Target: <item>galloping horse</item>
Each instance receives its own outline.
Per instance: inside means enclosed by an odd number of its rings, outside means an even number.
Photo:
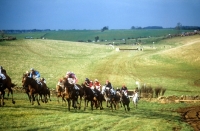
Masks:
[[[93,89],[89,89],[91,88],[85,86],[85,84],[82,84],[82,85],[84,92],[84,97],[85,105],[84,110],[86,110],[87,103],[90,102],[91,102],[91,110],[93,110],[93,106],[96,105],[97,107],[97,99],[94,94],[92,90]]]
[[[130,109],[129,105],[130,101],[129,97],[124,94],[124,92],[122,92],[121,96],[122,94],[122,103],[125,110],[126,112],[126,110],[130,111]]]
[[[43,92],[45,89],[45,87],[40,85],[40,84],[37,83],[35,79],[31,78],[30,78],[26,75],[24,73],[22,81],[22,85],[25,89],[30,101],[32,104],[33,106],[35,99],[36,98],[38,105],[40,105],[38,96],[39,94],[42,99],[42,96]]]
[[[103,87],[102,90],[102,94],[104,94],[104,98],[105,98],[107,102],[107,106],[108,108],[108,103],[110,103],[111,110],[113,111],[113,105],[114,107],[115,111],[118,106],[118,104],[120,100],[120,96],[116,94],[111,94],[110,89],[108,89],[105,87]]]
[[[78,95],[76,88],[75,90],[74,84],[70,84],[67,78],[64,77],[63,79],[64,89],[65,90],[62,97],[64,101],[64,99],[66,99],[68,103],[68,110],[70,111],[71,101],[72,99],[72,107],[74,107],[74,109],[77,109],[77,104],[79,93]]]
[[[98,90],[96,90],[97,95],[96,99],[97,97],[97,103],[98,101],[97,106],[99,106],[101,111],[103,108],[103,104],[102,103],[104,99],[104,95]]]
[[[42,80],[40,81],[42,84],[42,86],[36,82],[36,83],[39,85],[37,86],[42,88],[39,88],[39,92],[38,93],[41,99],[41,101],[47,103],[48,102],[47,95],[49,99],[51,102],[50,95],[50,91],[46,84],[46,82],[45,84]],[[28,86],[29,85],[23,85],[23,89],[25,89],[25,91],[28,96],[30,103],[31,101],[30,90]],[[23,74],[22,79],[22,85],[24,81],[24,78],[28,77],[28,74],[24,73],[26,74]],[[42,96],[42,94],[44,96],[44,100]]]
[[[15,104],[15,102],[13,96],[13,92],[12,87],[17,86],[11,82],[11,78],[5,73],[4,74],[6,78],[7,79],[4,79],[0,78],[0,83],[1,83],[0,87],[1,97],[1,105],[4,105],[4,101],[5,91],[6,87],[8,90],[8,97],[10,92],[11,92],[12,98],[12,103]]]

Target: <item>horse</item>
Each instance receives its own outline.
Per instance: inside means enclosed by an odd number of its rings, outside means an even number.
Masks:
[[[52,100],[50,99],[50,89],[47,87],[46,83],[43,80],[40,80],[41,83],[42,83],[42,86],[43,86],[43,91],[40,92],[42,96],[43,95],[44,96],[44,101],[41,96],[41,98],[43,103],[44,102],[47,103],[48,102],[48,98],[49,98],[50,101]],[[47,97],[48,97],[48,98]]]
[[[45,85],[41,86],[41,84],[38,84],[36,80],[27,76],[26,74],[23,75],[22,84],[22,85],[25,89],[30,101],[32,104],[33,106],[35,99],[35,97],[39,106],[40,104],[39,100],[38,95],[42,98],[42,94],[44,94],[43,92],[45,89]]]
[[[120,91],[116,91],[116,95],[120,97],[119,102],[122,108],[122,99]]]
[[[68,109],[70,112],[71,101],[72,99],[72,107],[75,109],[79,108],[77,106],[78,98],[79,94],[78,94],[79,92],[75,89],[74,85],[75,86],[74,84],[70,84],[67,78],[64,77],[63,80],[64,88],[64,92],[62,96],[63,101],[64,100],[66,99],[68,103]]]
[[[124,92],[121,93],[123,108],[124,106],[125,111],[128,111],[126,110],[130,111],[130,106],[129,108],[130,101],[129,97],[127,95],[126,96]]]
[[[97,97],[97,104],[96,108],[99,107],[101,111],[103,108],[103,104],[102,103],[104,99],[104,95],[100,92],[102,91],[100,91],[96,89],[95,88],[96,95],[97,93],[96,99]]]
[[[63,97],[64,93],[65,89],[64,91],[64,86],[62,82],[62,85],[58,83],[56,86],[56,93],[58,104],[59,102],[59,97],[63,98]],[[63,101],[63,100],[62,98],[62,103]],[[61,79],[61,81],[62,81],[62,80]]]
[[[91,88],[88,87],[87,88],[83,82],[82,85],[84,92],[84,100],[85,104],[84,109],[85,111],[88,103],[88,102],[92,103],[90,104],[91,106],[91,110],[93,110],[94,105],[95,105],[97,109],[97,98],[93,92]]]
[[[38,100],[42,99],[41,100],[43,103],[45,102],[46,104],[48,102],[47,95],[48,97],[51,102],[50,95],[50,91],[45,82],[44,84],[44,81],[40,80],[41,84],[39,84],[36,82],[38,84],[39,90],[38,94],[40,98]],[[32,95],[31,97],[30,94],[30,90],[28,86],[29,85],[23,85],[23,89],[25,90],[25,94],[26,93],[28,97],[30,102],[32,102]],[[27,73],[24,73],[22,77],[22,85],[23,83],[25,78],[29,76],[28,75]],[[43,97],[42,96],[44,96],[44,100]],[[36,98],[33,99],[34,101],[35,99]]]
[[[111,106],[108,106],[110,99],[106,94],[105,90],[106,92],[106,86],[103,86],[102,89],[102,93],[106,102],[106,106],[109,107]]]
[[[102,94],[104,94],[104,98],[105,98],[107,102],[107,106],[108,108],[108,104],[109,102],[112,112],[113,110],[113,105],[115,110],[116,110],[118,106],[118,104],[120,100],[120,96],[115,93],[116,94],[112,94],[111,91],[111,89],[109,89],[104,86],[102,89]],[[112,90],[114,90],[113,88]]]
[[[1,102],[2,100],[1,104],[2,102],[1,106],[2,105],[6,104],[4,103],[5,91],[6,87],[8,90],[8,96],[9,98],[9,93],[11,93],[12,97],[12,103],[15,104],[15,102],[13,96],[13,92],[12,88],[15,86],[17,86],[11,82],[11,78],[5,73],[7,72],[3,73],[5,72],[1,72],[4,74],[5,78],[4,80],[2,77],[3,76],[0,76],[0,80],[1,86],[0,84],[1,88],[0,86],[1,90],[0,88],[1,96]]]

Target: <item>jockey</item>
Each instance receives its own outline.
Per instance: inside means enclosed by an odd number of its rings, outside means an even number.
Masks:
[[[124,93],[125,96],[128,96],[127,92],[128,94],[128,88],[124,85],[122,85],[121,89],[121,93]]]
[[[74,73],[70,71],[69,70],[66,74],[66,78],[67,78],[69,83],[72,84],[76,84],[78,79],[77,78],[75,74],[76,73]]]
[[[6,75],[6,70],[2,68],[4,67],[0,66],[0,78],[3,80],[7,79],[6,78],[5,73]]]
[[[109,80],[106,80],[106,85],[105,83],[106,88],[112,89],[113,88],[111,82],[110,84]]]
[[[100,82],[96,79],[95,78],[94,84],[94,88],[99,91],[102,89],[100,89],[101,85]]]
[[[76,73],[74,73],[70,71],[67,72],[65,77],[67,78],[69,83],[74,85],[74,88],[77,92],[78,95],[79,86],[78,88],[76,84],[78,79],[77,78],[75,74]]]
[[[86,78],[84,84],[86,87],[90,87],[91,86],[90,81],[88,78]]]
[[[90,81],[87,77],[85,80],[85,83],[84,83],[86,87],[90,88],[95,96],[97,96],[97,94],[95,90],[94,91],[93,81]]]
[[[32,78],[36,80],[38,84],[41,84],[40,79],[40,73],[33,68],[31,68],[30,71],[31,71],[28,77]]]

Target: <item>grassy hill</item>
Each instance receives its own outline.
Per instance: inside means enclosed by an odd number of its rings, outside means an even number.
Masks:
[[[103,83],[108,79],[113,83],[115,87],[121,87],[122,84],[126,84],[131,89],[135,88],[135,82],[139,81],[142,83],[150,84],[155,87],[155,86],[160,85],[166,87],[169,91],[166,93],[180,95],[187,92],[169,92],[173,89],[189,90],[194,92],[198,91],[198,87],[194,86],[194,81],[199,79],[199,57],[198,47],[199,40],[197,36],[193,36],[191,37],[168,39],[159,42],[155,44],[156,49],[151,47],[147,43],[144,47],[144,51],[126,51],[116,52],[105,45],[101,45],[85,43],[71,42],[52,40],[39,40],[35,39],[27,40],[20,40],[9,42],[0,42],[1,54],[0,59],[3,67],[7,70],[14,82],[20,84],[22,73],[23,73],[33,67],[41,73],[41,76],[47,79],[50,88],[54,88],[56,83],[59,78],[65,75],[68,70],[75,72],[78,78],[80,83],[87,77],[93,80],[97,78]],[[137,48],[137,45],[119,45],[120,48]]]
[[[75,72],[79,80],[78,83],[82,83],[87,76],[93,81],[96,77],[103,85],[106,80],[110,80],[114,87],[120,87],[125,83],[130,90],[136,88],[136,80],[143,84],[147,84],[153,87],[160,85],[166,88],[166,96],[173,95],[181,96],[182,95],[200,95],[199,87],[194,85],[194,81],[200,79],[200,72],[199,68],[200,62],[199,55],[200,41],[199,36],[187,36],[189,37],[175,38],[156,41],[153,49],[152,42],[144,44],[144,51],[122,51],[118,52],[112,49],[107,45],[73,42],[57,40],[27,39],[0,42],[0,56],[1,64],[7,71],[13,82],[21,86],[22,74],[27,70],[33,67],[41,73],[41,76],[47,80],[47,84],[50,88],[54,88],[59,78],[65,75],[68,70]],[[1,108],[1,115],[0,130],[76,130],[138,130],[142,131],[151,130],[173,130],[177,129],[185,131],[192,130],[188,125],[181,121],[181,117],[174,111],[180,107],[190,106],[191,104],[182,103],[176,104],[162,104],[154,102],[147,102],[140,99],[138,109],[134,109],[131,103],[131,111],[127,113],[121,108],[113,112],[104,106],[104,111],[95,110],[91,112],[89,106],[86,111],[81,110],[76,112],[73,111],[69,112],[64,104],[58,104],[54,96],[51,102],[38,106],[29,104],[27,96],[23,93],[14,93],[16,104],[12,105],[10,101],[6,101],[5,107]],[[115,47],[124,48],[137,48],[137,45],[118,45]]]

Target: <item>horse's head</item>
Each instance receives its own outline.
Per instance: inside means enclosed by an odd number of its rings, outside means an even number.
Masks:
[[[27,80],[28,76],[25,74],[23,74],[22,81],[22,85],[23,87],[27,86]]]

